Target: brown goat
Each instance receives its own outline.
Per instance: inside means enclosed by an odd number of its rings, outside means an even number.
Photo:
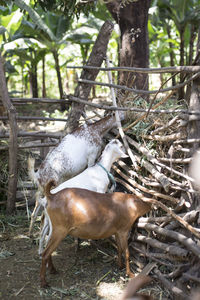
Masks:
[[[51,195],[50,190],[54,184],[53,180],[47,184],[45,191],[47,199],[47,212],[50,218],[52,225],[52,233],[47,245],[42,255],[42,263],[40,273],[41,287],[47,286],[45,277],[46,271],[46,265],[54,274],[55,270],[52,261],[51,254],[57,247],[67,234],[84,239],[103,239],[115,235],[118,249],[118,263],[121,268],[122,266],[122,253],[125,257],[126,269],[126,274],[130,277],[134,277],[134,274],[131,272],[129,262],[128,237],[128,233],[136,219],[148,212],[151,208],[151,206],[135,196],[136,195],[116,192],[111,194],[98,193],[84,189],[74,188],[67,188]]]

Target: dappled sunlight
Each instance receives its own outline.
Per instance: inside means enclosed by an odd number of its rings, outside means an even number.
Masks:
[[[101,282],[97,288],[96,291],[97,295],[104,298],[104,299],[111,300],[119,300],[123,292],[124,286],[121,279],[119,281],[111,282]]]
[[[13,237],[14,240],[23,239],[30,239],[30,237],[26,235],[22,234],[19,234]]]

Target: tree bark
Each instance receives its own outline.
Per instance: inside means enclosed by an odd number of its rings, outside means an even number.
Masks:
[[[184,33],[185,29],[183,28],[181,28],[180,33],[180,66],[184,66],[184,61],[185,51],[184,46],[185,48]],[[178,99],[181,100],[185,99],[184,98],[184,88],[180,88],[178,91]],[[184,74],[182,73],[180,73],[180,82],[181,84],[184,80]],[[181,102],[180,100],[180,105],[181,103]]]
[[[111,34],[114,26],[112,22],[110,21],[106,21],[101,28],[101,29],[94,45],[91,53],[87,63],[86,65],[100,67],[106,55],[107,47],[109,40]],[[73,103],[72,106],[71,112],[70,112],[66,128],[68,133],[72,131],[77,127],[78,127],[79,119],[84,109],[84,104],[80,103]],[[87,99],[90,93],[92,86],[89,84],[83,83],[79,83],[76,88],[74,96],[80,98]],[[81,79],[95,80],[99,71],[97,70],[90,70],[84,69],[81,74]]]
[[[55,66],[57,75],[58,85],[60,97],[60,99],[63,99],[63,91],[62,80],[61,75],[59,62],[59,58],[57,50],[53,50],[52,52],[55,62]],[[61,103],[61,111],[64,111],[66,109],[66,105],[63,103]]]
[[[38,89],[37,74],[37,66],[36,64],[32,64],[31,69],[29,72],[30,83],[30,87],[31,93],[33,98],[38,98]]]
[[[42,60],[42,98],[46,98],[46,88],[45,73],[45,55]]]
[[[109,2],[106,5],[115,20],[119,25],[121,33],[121,43],[119,53],[119,60],[120,66],[138,67],[145,68],[149,66],[149,49],[148,30],[147,26],[148,22],[148,12],[150,5],[151,0],[142,0],[123,5],[121,0]],[[148,89],[148,74],[137,74],[125,72],[119,72],[119,80],[120,84],[124,84],[130,87],[134,87],[138,89]]]
[[[10,128],[9,147],[9,179],[8,184],[7,205],[7,211],[8,213],[12,213],[15,209],[16,194],[17,186],[17,151],[18,147],[17,142],[17,134],[18,130],[17,127],[16,114],[16,110],[9,98],[6,82],[4,73],[3,68],[3,64],[1,56],[1,52],[0,54],[0,94],[2,102],[4,106],[8,113],[9,119]]]

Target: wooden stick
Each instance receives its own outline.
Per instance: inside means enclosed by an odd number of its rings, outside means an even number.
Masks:
[[[143,201],[150,203],[156,206],[161,208],[165,211],[175,219],[187,229],[192,233],[199,239],[200,239],[200,234],[198,230],[197,230],[189,224],[183,219],[179,216],[174,213],[171,209],[172,208],[169,208],[161,202],[158,201],[154,199],[145,197],[142,193],[140,193],[127,183],[124,185],[131,191],[139,198]],[[116,181],[121,182],[121,180],[117,178],[116,177]]]
[[[163,174],[158,171],[152,164],[154,163],[154,164],[158,162],[156,158],[151,154],[149,152],[144,146],[140,145],[135,141],[132,139],[128,137],[127,138],[128,140],[131,145],[132,145],[139,151],[147,157],[147,159],[151,161],[151,163],[147,162],[148,161],[143,161],[143,166],[159,181],[162,185],[166,192],[167,191],[169,190],[170,183],[167,177]],[[136,155],[136,158],[138,161],[137,157]]]
[[[66,98],[70,100],[68,101],[73,101],[79,103],[100,109],[107,110],[117,111],[115,110],[124,111],[134,111],[140,113],[148,112],[148,109],[145,109],[137,107],[117,107],[110,105],[104,105],[93,103],[82,98],[73,96],[71,95],[67,95]],[[191,111],[183,109],[165,109],[157,110],[151,109],[149,113],[161,114],[165,114],[180,113],[192,115],[200,115],[200,112],[195,110]]]
[[[27,121],[36,120],[41,121],[39,120],[46,121],[60,121],[67,122],[68,119],[58,118],[45,117],[29,116],[16,116],[17,121],[18,120]],[[0,116],[0,120],[8,120],[8,117],[4,116]]]
[[[164,93],[168,91],[174,91],[183,87],[192,81],[200,76],[200,72],[197,73],[193,75],[187,80],[174,86],[162,89],[150,91],[143,90],[139,90],[131,88],[125,86],[108,83],[104,83],[90,80],[84,79],[79,79],[78,82],[83,83],[88,83],[86,84],[105,86],[112,87],[116,89],[124,90],[129,91],[136,94],[150,95],[151,94]],[[109,70],[108,72],[110,72]]]
[[[153,68],[145,68],[127,67],[102,67],[88,66],[84,65],[82,66],[66,66],[66,68],[75,69],[96,69],[104,71],[125,71],[139,73],[173,73],[180,72],[189,73],[193,73],[200,72],[200,66],[185,66],[171,67]]]
[[[132,162],[136,169],[137,169],[137,165],[136,160],[131,150],[127,141],[127,137],[126,137],[122,128],[122,127],[120,119],[119,112],[117,111],[116,110],[115,115],[117,124],[119,132],[120,135],[122,139],[127,152]],[[112,86],[111,88],[111,93],[113,104],[113,106],[117,107],[116,96],[115,97],[115,92]],[[110,71],[108,73],[109,82],[112,83],[112,75]],[[106,63],[108,67],[109,65],[109,60],[107,56],[106,58]]]
[[[178,299],[182,299],[184,300],[188,299],[188,295],[185,294],[181,289],[177,287],[173,284],[172,283],[172,282],[166,279],[158,269],[154,269],[153,271],[156,275],[156,278],[169,290],[175,295],[181,298]]]
[[[146,223],[141,223],[139,222],[137,226],[140,228],[143,228],[147,230],[154,231],[166,237],[172,238],[173,239],[184,245],[184,246],[198,257],[200,258],[200,249],[194,241],[190,238],[186,238],[186,236],[180,233],[174,231],[159,227],[157,225]]]
[[[146,193],[153,195],[153,196],[161,198],[169,201],[175,204],[177,204],[181,201],[180,200],[171,196],[164,194],[158,192],[154,190],[148,189],[145,187],[141,185],[131,178],[130,178],[127,176],[122,172],[118,169],[116,165],[118,165],[122,166],[122,164],[120,161],[116,163],[115,164],[112,168],[123,178],[130,183],[128,184],[127,183],[127,188],[131,190],[129,191],[134,191],[136,190],[132,188],[129,184],[131,184],[132,186],[137,188]],[[118,178],[116,178],[116,181],[121,182],[119,183],[125,184],[125,182],[124,182]]]
[[[170,255],[174,255],[178,257],[184,258],[188,255],[188,251],[177,246],[170,245],[159,241],[155,239],[151,238],[141,235],[140,235],[136,237],[136,240],[140,242],[144,242],[148,244],[153,247],[158,248],[164,251],[165,252],[169,253]],[[133,243],[134,246],[134,242],[131,243],[131,244]]]

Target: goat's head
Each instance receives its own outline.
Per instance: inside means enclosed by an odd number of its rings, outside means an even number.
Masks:
[[[125,148],[121,142],[117,139],[112,139],[107,145],[105,149],[105,150],[109,150],[113,152],[114,155],[115,153],[116,158],[127,158],[128,156],[127,154],[126,156],[125,150],[126,152]]]

